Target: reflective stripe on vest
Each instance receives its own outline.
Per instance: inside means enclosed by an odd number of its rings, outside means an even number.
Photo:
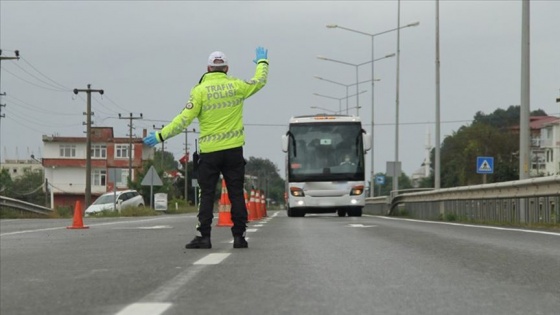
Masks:
[[[218,142],[224,140],[230,139],[236,137],[243,136],[244,132],[244,128],[239,130],[231,131],[223,133],[210,135],[208,136],[200,137],[198,141],[200,142],[198,143],[214,142]]]

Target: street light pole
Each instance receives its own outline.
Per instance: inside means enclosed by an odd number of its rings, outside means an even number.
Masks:
[[[341,113],[342,111],[341,104],[341,100],[345,99],[346,98],[348,101],[348,98],[353,96],[357,96],[366,92],[367,92],[366,90],[362,90],[357,94],[347,95],[346,97],[339,98],[321,94],[317,93],[313,93],[313,95],[326,98],[337,100],[339,101],[339,111],[335,113]]]
[[[398,4],[397,43],[397,51],[396,74],[396,111],[395,122],[395,154],[393,172],[392,189],[394,192],[396,195],[399,187],[398,180],[398,174],[400,170],[399,165],[399,94],[400,72],[400,0],[398,0]]]
[[[348,111],[349,109],[348,104],[349,92],[348,90],[350,86],[356,85],[356,83],[349,84],[345,84],[327,79],[323,78],[319,76],[315,75],[314,77],[317,79],[325,81],[339,85],[346,87],[346,113],[348,116]],[[365,80],[363,81],[357,83],[359,84],[366,83],[372,81],[370,80]],[[378,79],[374,80],[377,81],[381,81]]]
[[[322,56],[317,56],[318,59],[330,61],[334,62],[348,65],[353,66],[356,68],[356,94],[360,94],[358,88],[359,83],[358,76],[358,67],[369,63],[374,63],[374,62],[382,59],[389,58],[395,56],[394,52],[393,54],[384,55],[386,56],[376,59],[372,59],[372,60],[357,64],[355,64],[347,62],[329,58]],[[359,97],[357,97],[357,116],[359,116]],[[373,76],[371,80],[374,80]],[[370,80],[369,80],[365,82],[372,81]]]
[[[371,37],[371,60],[375,60],[374,55],[374,38],[379,35],[385,34],[391,32],[404,28],[411,27],[419,25],[419,22],[415,21],[417,22],[412,22],[404,26],[395,28],[381,32],[377,33],[369,33],[356,30],[348,28],[335,24],[331,24],[326,26],[328,28],[337,28],[360,34],[365,35]],[[370,197],[374,197],[374,175],[375,177],[374,168],[374,110],[374,81],[372,81],[372,87],[371,102],[372,106],[371,121],[371,146],[372,150],[371,155],[371,160],[370,193]],[[374,62],[372,62],[371,73],[372,71],[372,78],[374,78]]]
[[[436,101],[435,118],[436,122],[435,131],[435,154],[434,177],[434,187],[436,190],[441,188],[441,170],[440,147],[440,59],[439,26],[439,0],[436,0]]]

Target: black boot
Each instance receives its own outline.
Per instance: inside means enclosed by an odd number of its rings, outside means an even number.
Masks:
[[[211,241],[209,236],[195,236],[195,237],[190,243],[186,244],[185,248],[190,249],[208,249],[212,248]]]
[[[248,248],[248,243],[245,239],[245,237],[241,236],[234,236],[234,239],[233,248]]]

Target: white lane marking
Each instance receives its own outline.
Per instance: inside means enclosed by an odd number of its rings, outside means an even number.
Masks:
[[[257,229],[246,229],[246,232],[249,233],[255,232],[259,230]]]
[[[260,224],[257,224],[252,226],[256,227],[261,227],[264,225]]]
[[[375,225],[371,225],[355,224],[349,224],[350,227],[358,227],[362,228],[367,227],[375,227]]]
[[[156,302],[163,303],[163,301],[169,301],[174,294],[182,287],[184,286],[196,276],[200,272],[207,266],[204,265],[199,265],[195,266],[191,266],[187,269],[162,285],[158,288],[153,291],[140,300],[145,302],[140,302],[135,304],[143,303]]]
[[[235,240],[231,240],[223,242],[224,243],[228,243],[232,244],[234,241]],[[249,237],[245,237],[246,240],[248,241],[250,238]]]
[[[136,229],[168,229],[172,228],[171,226],[167,225],[155,225],[157,226],[145,227],[139,227]]]
[[[169,301],[178,290],[183,287],[210,264],[216,264],[222,261],[230,255],[229,253],[215,254],[210,254],[197,261],[190,267],[145,296],[136,303],[129,305],[115,315],[160,315],[172,305],[171,303],[166,303],[163,301]],[[159,309],[152,310],[151,307],[156,307],[159,306]]]
[[[122,310],[115,315],[157,315],[162,314],[173,304],[169,303],[136,303],[128,306]]]
[[[215,265],[220,263],[230,255],[232,254],[230,253],[214,253],[206,256],[193,263],[195,265]]]
[[[511,231],[541,234],[557,236],[560,236],[560,233],[542,231],[508,228],[489,226],[476,225],[456,223],[447,222],[429,221],[411,219],[397,218],[386,217],[380,216],[375,216],[383,219],[394,220],[399,220],[415,222],[430,224],[439,224],[459,226],[479,228],[487,229]]]
[[[168,217],[164,217],[162,218],[156,218],[137,220],[124,221],[114,222],[101,223],[95,224],[88,224],[89,227],[103,226],[107,225],[124,224],[140,222],[145,222],[157,220],[168,219]],[[63,227],[59,227],[47,228],[31,230],[16,231],[16,232],[1,233],[0,236],[5,236],[21,234],[39,232],[49,231],[56,230],[64,230],[68,227],[64,226]]]

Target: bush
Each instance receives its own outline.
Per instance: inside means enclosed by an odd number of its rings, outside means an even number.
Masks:
[[[45,218],[45,216],[40,214],[20,210],[6,207],[2,207],[0,213],[0,219],[26,219],[33,218],[31,219],[40,218]]]
[[[68,205],[64,206],[59,206],[55,207],[52,217],[59,218],[66,218],[71,217],[73,216],[73,212],[74,210],[72,206]]]
[[[447,221],[452,222],[457,221],[457,215],[452,213],[446,213],[445,216],[445,221]]]

